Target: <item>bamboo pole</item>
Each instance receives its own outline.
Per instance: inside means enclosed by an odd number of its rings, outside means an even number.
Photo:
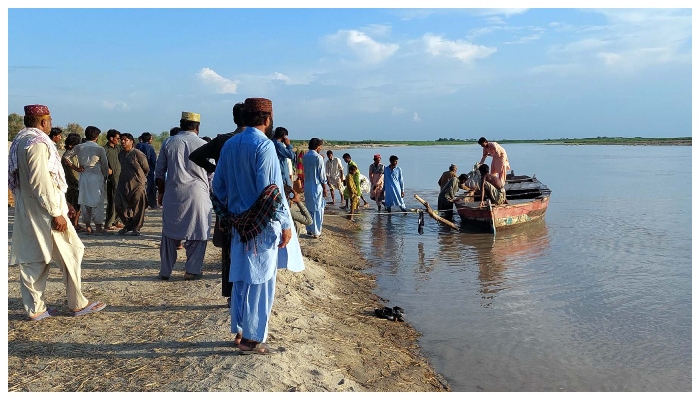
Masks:
[[[440,217],[436,211],[433,211],[429,204],[419,196],[414,194],[415,199],[425,206],[428,215],[440,223],[441,223],[456,230],[460,229],[452,222]]]

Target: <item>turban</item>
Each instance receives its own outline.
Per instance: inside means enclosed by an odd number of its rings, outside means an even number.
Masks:
[[[189,112],[182,112],[181,120],[183,120],[195,122],[200,122],[200,114]]]
[[[379,159],[381,158],[380,154],[375,154],[374,157],[374,159]]]
[[[244,103],[244,110],[248,112],[259,112],[272,113],[272,104],[271,100],[263,98],[247,98]]]
[[[36,104],[34,105],[28,105],[24,107],[24,112],[26,116],[39,116],[50,115],[50,113],[48,107],[44,105],[40,105]]]

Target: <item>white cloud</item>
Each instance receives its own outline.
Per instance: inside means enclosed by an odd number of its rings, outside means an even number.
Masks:
[[[485,18],[485,22],[496,25],[503,25],[508,23],[504,21],[502,17],[498,16],[495,16],[491,17]]]
[[[234,81],[223,77],[218,74],[213,70],[208,68],[202,68],[196,75],[202,82],[208,86],[213,87],[217,93],[222,94],[236,94],[239,81]]]
[[[605,63],[607,65],[612,65],[622,60],[624,58],[619,54],[607,52],[600,52],[602,53],[598,53],[598,57],[602,59]]]
[[[503,44],[524,44],[532,42],[537,40],[541,38],[543,35],[542,33],[538,33],[528,36],[524,36],[519,38],[514,41],[503,42],[505,43]]]
[[[423,35],[423,40],[425,47],[425,51],[433,56],[443,56],[451,58],[456,58],[465,62],[471,62],[477,59],[486,58],[497,51],[495,48],[477,45],[461,40],[451,41],[430,33]]]
[[[581,11],[601,14],[607,19],[608,25],[597,25],[575,26],[560,22],[551,22],[548,26],[558,32],[566,32],[576,38],[571,42],[550,47],[548,54],[564,65],[579,64],[582,68],[594,66],[601,62],[607,67],[606,71],[628,73],[640,70],[648,66],[670,63],[692,63],[691,56],[692,19],[691,11],[687,9],[603,9],[595,10],[587,9]]]
[[[348,51],[356,57],[361,62],[367,64],[378,64],[392,56],[399,48],[399,45],[391,43],[381,43],[376,41],[366,34],[356,30],[340,30],[336,33],[325,37],[324,40],[330,51],[342,53]]]
[[[361,28],[361,31],[369,35],[373,36],[377,36],[386,37],[390,35],[392,30],[391,25],[387,24],[371,24]]]
[[[413,117],[413,121],[417,122],[421,121],[421,119],[417,112],[414,112]]]
[[[103,100],[102,102],[102,106],[107,109],[114,110],[126,110],[129,108],[127,104],[126,103],[121,101],[107,100]]]
[[[506,18],[511,16],[525,13],[529,9],[525,8],[500,8],[490,9],[486,8],[484,9],[471,9],[470,12],[471,14],[479,16],[483,16],[502,15],[506,17]]]
[[[391,111],[391,115],[394,116],[400,115],[405,113],[407,111],[403,108],[394,106]]]

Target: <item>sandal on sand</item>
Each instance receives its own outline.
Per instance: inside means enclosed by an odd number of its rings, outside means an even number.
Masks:
[[[234,341],[234,345],[236,346],[240,345],[242,338],[242,333],[240,332],[238,332],[235,337]]]
[[[99,302],[93,302],[89,304],[89,305],[82,309],[77,311],[73,311],[73,316],[80,316],[100,311],[106,307],[106,304]]]
[[[279,353],[280,351],[272,348],[268,346],[264,343],[256,342],[242,339],[242,341],[239,345],[239,349],[241,354],[252,355],[270,355]],[[240,348],[241,346],[249,347],[247,349]]]
[[[57,313],[56,309],[48,308],[43,313],[37,316],[33,317],[29,317],[29,320],[34,322],[42,320],[42,319],[55,316]]]

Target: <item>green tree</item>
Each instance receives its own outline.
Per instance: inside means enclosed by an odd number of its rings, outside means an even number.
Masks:
[[[12,141],[15,137],[24,127],[24,121],[23,117],[16,113],[13,113],[8,116],[8,141]]]
[[[63,130],[64,134],[75,133],[79,134],[81,137],[85,137],[84,132],[84,128],[83,128],[77,123],[68,123],[64,129]]]

